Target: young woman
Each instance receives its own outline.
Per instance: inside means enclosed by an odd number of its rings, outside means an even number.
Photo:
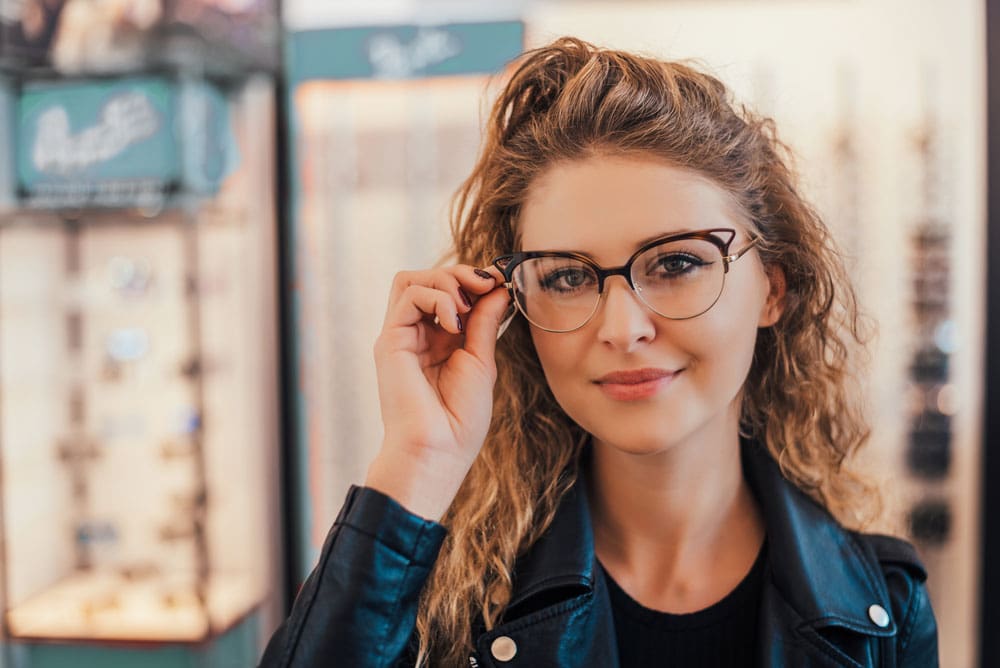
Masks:
[[[924,584],[925,572],[908,543],[858,532],[871,506],[869,491],[845,466],[869,435],[850,381],[864,333],[851,287],[822,220],[800,196],[771,121],[734,106],[721,82],[684,64],[654,60],[565,38],[523,55],[493,109],[479,162],[457,196],[453,224],[456,265],[396,275],[375,353],[385,440],[363,487],[353,487],[287,622],[273,636],[261,664],[269,667],[346,666],[937,666],[936,626]]]

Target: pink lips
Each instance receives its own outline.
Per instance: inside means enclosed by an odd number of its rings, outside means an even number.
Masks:
[[[654,395],[667,385],[679,374],[680,370],[671,372],[663,369],[649,368],[611,372],[594,381],[605,394],[614,399],[628,401],[647,398]]]

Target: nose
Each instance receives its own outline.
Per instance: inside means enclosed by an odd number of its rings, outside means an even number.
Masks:
[[[641,343],[647,343],[655,337],[654,313],[640,300],[622,276],[611,276],[605,284],[603,300],[595,317],[598,322],[597,336],[599,340],[623,352],[633,352]]]

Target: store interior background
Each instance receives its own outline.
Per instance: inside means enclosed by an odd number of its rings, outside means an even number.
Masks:
[[[912,3],[901,0],[607,1],[430,2],[419,1],[187,0],[234,15],[271,15],[282,57],[221,75],[194,59],[145,73],[87,55],[101,44],[96,38],[59,53],[59,83],[134,81],[139,74],[167,81],[164,96],[182,98],[203,79],[225,100],[224,165],[217,185],[189,184],[155,204],[47,206],[24,189],[24,165],[0,155],[0,597],[4,615],[0,666],[238,666],[257,657],[315,559],[350,484],[360,482],[382,439],[371,350],[394,272],[433,265],[448,245],[447,201],[473,163],[494,74],[518,52],[564,35],[668,58],[694,58],[731,86],[739,100],[775,118],[780,136],[795,149],[804,186],[847,255],[863,306],[879,323],[865,390],[874,433],[860,465],[880,482],[887,508],[880,528],[914,539],[930,573],[929,586],[939,623],[942,666],[997,666],[1000,651],[984,625],[984,544],[1000,530],[999,507],[984,507],[987,434],[987,239],[992,239],[987,178],[988,106],[987,4],[970,0]],[[0,154],[17,155],[23,100],[34,78],[52,82],[53,68],[20,69],[5,59],[0,31],[0,115]],[[80,428],[107,437],[71,468],[59,455],[74,411],[64,407],[75,391],[88,397]],[[133,278],[145,271],[160,289],[113,298],[101,292],[110,268],[127,266]],[[121,622],[143,586],[172,611],[142,624]],[[67,591],[64,584],[81,571],[81,526],[88,527],[85,571],[119,575]],[[199,529],[191,542],[159,529],[171,512]],[[83,338],[67,353],[66,321],[82,321]],[[101,410],[114,416],[126,435],[111,443]],[[0,0],[0,22],[10,19],[27,0]],[[181,438],[174,426],[185,406],[198,416]],[[122,358],[110,372],[105,359],[112,338]],[[180,133],[177,151],[189,154],[191,134]],[[123,0],[137,12],[160,0]],[[65,615],[38,616],[39,601]],[[941,301],[929,322],[925,301]],[[196,370],[174,373],[194,355]],[[86,488],[86,511],[73,501]]]

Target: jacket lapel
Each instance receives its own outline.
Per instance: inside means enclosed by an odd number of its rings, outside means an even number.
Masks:
[[[594,586],[596,561],[592,528],[583,480],[578,480],[564,496],[547,531],[516,563],[514,571],[514,582],[508,611],[515,612],[519,608],[530,604],[533,596],[556,589],[579,587],[590,589]]]
[[[891,611],[890,598],[877,563],[852,534],[841,527],[825,510],[783,477],[772,457],[760,445],[744,441],[742,450],[744,473],[761,508],[769,541],[769,572],[761,603],[758,642],[759,665],[844,665],[848,646],[855,645],[855,652],[874,652],[873,638],[894,636],[897,630],[896,620],[890,618],[888,626],[878,627],[869,617],[869,607],[875,604]],[[827,638],[835,636],[842,641],[836,644]],[[846,642],[850,636],[855,636],[855,643]],[[845,636],[838,628],[853,632]]]
[[[566,493],[548,530],[515,564],[511,599],[501,623],[478,638],[476,644],[480,664],[490,666],[558,666],[562,668],[593,667],[618,668],[617,646],[609,596],[595,556],[592,530],[585,486],[580,480]],[[508,647],[512,639],[517,653],[510,660],[498,665],[492,657],[493,643],[503,636]]]

